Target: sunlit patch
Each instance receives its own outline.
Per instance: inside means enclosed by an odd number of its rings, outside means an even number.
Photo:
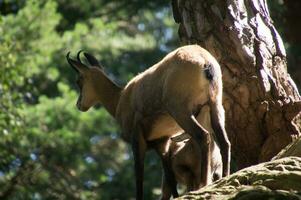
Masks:
[[[89,156],[87,156],[86,158],[85,156],[85,161],[90,164],[95,162],[95,159],[93,157]]]
[[[37,155],[33,153],[31,153],[30,156],[31,160],[35,161],[36,159],[37,161]]]

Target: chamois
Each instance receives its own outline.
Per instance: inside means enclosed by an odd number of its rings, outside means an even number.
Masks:
[[[98,62],[91,54],[83,53],[92,66],[88,67],[80,61],[80,51],[76,60],[70,58],[68,52],[67,57],[68,62],[79,74],[78,85],[80,89],[80,94],[77,102],[77,106],[80,111],[86,111],[97,103],[101,103],[118,122],[122,130],[121,137],[126,141],[130,143],[132,147],[135,166],[136,184],[136,199],[143,199],[143,181],[144,159],[147,148],[147,143],[158,138],[170,137],[181,131],[188,133],[200,146],[202,154],[201,178],[205,186],[211,182],[210,173],[210,165],[211,157],[209,132],[196,119],[202,107],[209,104],[210,112],[211,126],[221,151],[223,166],[223,176],[229,175],[230,161],[230,143],[227,136],[224,123],[224,110],[222,104],[222,78],[220,66],[215,59],[209,52],[197,45],[191,45],[178,48],[170,53],[159,62],[133,78],[124,88],[119,87],[106,75]],[[163,162],[163,167],[164,165],[169,162]],[[172,179],[166,180],[171,183]],[[176,191],[172,192],[176,195]]]
[[[200,188],[205,185],[202,181],[200,176],[201,172],[201,166],[202,162],[201,157],[201,150],[198,143],[192,138],[187,139],[182,141],[174,141],[173,138],[169,138],[167,143],[169,143],[169,151],[165,155],[170,159],[171,173],[174,173],[176,184],[181,184],[185,186],[187,192],[196,190]],[[211,172],[210,177],[212,181],[219,180],[222,176],[222,162],[221,157],[218,146],[215,142],[212,150],[211,167],[210,165]],[[161,187],[162,191],[161,200],[169,200],[172,194],[172,189],[165,175],[165,170],[164,173]]]
[[[198,143],[186,133],[181,133],[181,134],[167,138],[162,138],[153,141],[149,143],[157,152],[162,158],[168,160],[172,172],[166,172],[169,173],[173,173],[174,178],[176,183],[174,184],[181,184],[186,187],[186,191],[192,191],[198,189],[204,185],[200,176],[201,174],[201,166],[202,162],[201,157],[202,154],[201,149]],[[212,181],[219,180],[222,176],[222,161],[219,147],[215,140],[210,126],[208,126],[210,123],[209,106],[205,106],[201,109],[201,113],[198,115],[197,120],[211,133],[210,136],[212,138],[211,149],[211,154],[212,154],[210,167],[211,171],[210,177]],[[167,180],[166,173],[164,169],[163,174],[161,187],[162,191],[161,200],[169,200],[172,194],[172,189]]]

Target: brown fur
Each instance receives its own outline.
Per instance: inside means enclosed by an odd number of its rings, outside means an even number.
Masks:
[[[190,138],[180,141],[175,141],[170,138],[158,144],[160,147],[157,146],[156,149],[162,149],[169,148],[165,153],[161,152],[161,155],[168,157],[173,172],[175,176],[176,183],[181,184],[186,187],[186,191],[192,191],[196,190],[205,185],[202,181],[200,176],[201,172],[201,166],[202,162],[201,157],[202,152],[198,144],[194,139]],[[219,148],[215,142],[212,147],[211,173],[210,176],[212,181],[220,179],[222,175],[222,162]],[[162,194],[161,199],[164,200],[170,199],[172,192],[165,177],[163,175],[162,180]]]
[[[86,112],[89,108],[97,103],[102,103],[109,112],[114,116],[121,127],[122,133],[122,138],[132,144],[135,162],[136,181],[137,191],[137,198],[142,200],[143,188],[143,165],[144,155],[147,148],[147,142],[164,137],[170,137],[184,130],[199,144],[202,151],[202,164],[201,177],[202,181],[205,185],[211,182],[210,173],[210,163],[211,159],[210,140],[208,129],[203,128],[204,124],[196,119],[196,115],[204,105],[209,105],[211,122],[210,126],[213,130],[220,145],[223,163],[223,175],[229,175],[230,153],[230,144],[228,140],[224,126],[224,111],[222,105],[222,83],[220,66],[214,58],[204,49],[196,45],[192,45],[179,48],[169,54],[158,63],[148,69],[135,77],[123,88],[118,87],[106,76],[102,70],[97,67],[87,67],[81,63],[71,59],[67,56],[68,61],[80,74],[84,83],[81,89],[81,97],[78,101],[78,109]],[[205,72],[209,65],[214,77],[210,81]],[[93,59],[85,54],[89,62],[95,64]]]

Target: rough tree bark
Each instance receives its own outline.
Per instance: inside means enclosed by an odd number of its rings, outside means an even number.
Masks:
[[[292,156],[299,157],[301,158],[301,137],[299,137],[299,138],[280,151],[274,158],[273,156],[273,160],[274,160],[286,157]]]
[[[218,60],[222,68],[224,87],[224,105],[226,112],[226,127],[232,146],[232,155],[239,169],[260,162],[269,160],[296,137],[300,135],[300,121],[301,99],[295,84],[287,72],[286,55],[283,43],[271,20],[266,1],[262,0],[246,0],[242,1],[226,0],[171,0],[175,22],[179,23],[179,37],[184,44],[197,43],[211,52]]]

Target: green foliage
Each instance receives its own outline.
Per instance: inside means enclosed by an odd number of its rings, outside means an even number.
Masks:
[[[20,8],[24,6],[25,0],[1,0],[0,3],[0,11],[1,15],[4,15],[12,13],[16,13]]]
[[[119,84],[123,84],[136,74],[153,64],[176,46],[175,25],[172,18],[169,6],[169,1],[131,1],[125,0],[113,1],[103,0],[76,0],[0,0],[0,122],[0,199],[20,200],[61,199],[134,199],[135,189],[132,155],[128,145],[120,140],[118,128],[113,118],[101,107],[91,109],[85,113],[81,113],[76,109],[75,105],[78,94],[74,85],[76,75],[66,62],[65,55],[70,50],[73,57],[81,49],[96,55],[112,78],[116,80]],[[160,193],[160,181],[161,169],[156,155],[152,152],[147,154],[145,169],[145,199],[156,199]],[[285,10],[278,3],[272,3],[279,15]]]
[[[73,56],[78,50],[83,49],[96,55],[112,78],[117,79],[120,84],[124,83],[136,74],[154,63],[175,45],[175,34],[170,11],[166,1],[139,2],[119,1],[113,2],[104,0],[98,1],[40,0],[30,0],[26,1],[0,1],[0,59],[1,63],[0,76],[0,199],[132,199],[135,194],[135,185],[133,167],[133,161],[129,146],[120,140],[118,128],[114,120],[103,107],[91,109],[85,113],[79,112],[75,105],[78,94],[74,86],[75,74],[65,61],[65,55],[70,50]],[[161,172],[157,156],[152,152],[147,155],[145,174],[145,195],[146,199],[158,198]]]
[[[299,89],[301,84],[300,68],[301,58],[300,54],[301,50],[301,44],[300,35],[301,31],[300,26],[300,21],[295,19],[299,19],[300,13],[301,3],[298,1],[269,1],[268,4],[270,9],[270,13],[274,23],[283,40],[286,49],[288,65],[288,70]]]
[[[58,30],[65,29],[63,30],[73,28],[76,23],[86,21],[92,17],[96,18],[96,17],[110,23],[114,20],[115,21],[129,21],[133,18],[137,16],[137,11],[153,10],[164,7],[168,7],[169,1],[166,0],[140,1],[118,0],[120,1],[100,0],[91,0],[88,2],[84,0],[79,0],[75,1],[71,0],[57,0],[58,4],[58,10],[63,16],[62,22],[58,28],[60,29]]]

